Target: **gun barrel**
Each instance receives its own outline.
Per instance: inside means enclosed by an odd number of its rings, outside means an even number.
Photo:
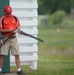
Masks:
[[[26,36],[28,36],[40,41],[40,42],[44,42],[45,41],[41,39],[29,34],[22,31],[20,31],[21,33],[22,34]]]

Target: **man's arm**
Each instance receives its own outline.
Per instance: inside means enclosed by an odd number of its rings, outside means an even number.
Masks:
[[[17,27],[18,34],[20,34],[20,26]]]
[[[0,29],[0,33],[12,32],[15,30],[11,28],[10,29],[4,30],[5,29]]]

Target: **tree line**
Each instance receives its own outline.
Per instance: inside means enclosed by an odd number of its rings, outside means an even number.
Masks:
[[[71,10],[74,9],[74,0],[38,0],[38,13],[41,14],[51,14],[58,10],[63,10],[67,13],[71,13]]]

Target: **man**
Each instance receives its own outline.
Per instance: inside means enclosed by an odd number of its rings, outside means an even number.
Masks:
[[[8,55],[8,52],[9,48],[10,48],[12,55],[16,56],[15,57],[15,62],[17,66],[18,71],[16,72],[19,74],[23,74],[22,70],[20,66],[20,62],[19,53],[19,49],[17,40],[15,31],[18,30],[19,35],[20,33],[20,23],[17,17],[11,14],[12,12],[12,8],[9,6],[5,6],[4,11],[4,15],[0,20],[0,33],[4,34],[3,35],[3,37],[9,36],[12,32],[14,32],[14,36],[13,34],[12,37],[5,42],[1,47],[1,51],[0,64],[0,75],[2,74],[2,68],[4,60],[5,55]]]

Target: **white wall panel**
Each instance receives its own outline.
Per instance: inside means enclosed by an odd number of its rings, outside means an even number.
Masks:
[[[24,26],[36,26],[36,28],[38,24],[37,20],[22,20],[20,21],[23,27]]]
[[[37,27],[38,25],[37,17],[38,15],[37,9],[38,7],[37,0],[10,0],[10,6],[12,6],[13,10],[13,14],[17,16],[19,18],[21,25],[21,30],[23,30],[23,31],[32,35],[36,37],[37,37],[38,31]],[[38,41],[37,40],[27,36],[17,34],[18,44],[19,42],[20,53],[21,65],[26,65],[24,64],[29,65],[30,65],[30,68],[33,69],[37,69],[37,64],[38,56],[37,54],[38,50],[38,46],[37,45]],[[11,54],[10,61],[11,59],[10,63],[11,61],[10,65],[13,66],[15,65],[15,59]]]
[[[25,2],[20,3],[18,1],[16,2],[11,2],[11,6],[14,8],[38,8],[38,7],[37,3],[23,3]],[[18,2],[18,5],[15,4],[17,4]]]

